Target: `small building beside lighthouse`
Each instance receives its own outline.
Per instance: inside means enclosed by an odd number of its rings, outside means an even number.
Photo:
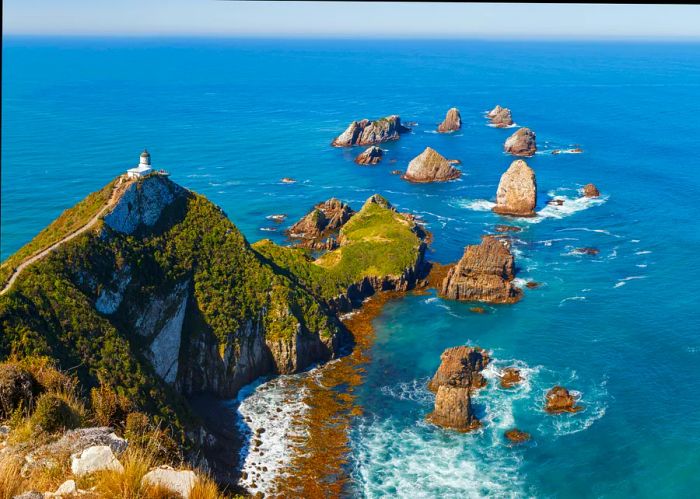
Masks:
[[[153,172],[151,165],[151,161],[150,154],[145,148],[140,156],[140,160],[138,166],[127,170],[128,178],[140,178],[145,176]]]

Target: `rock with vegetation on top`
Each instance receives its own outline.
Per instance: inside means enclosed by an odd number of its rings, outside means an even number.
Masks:
[[[384,154],[383,150],[377,146],[371,146],[357,156],[354,161],[358,164],[363,165],[375,165],[379,163],[382,159]]]
[[[169,466],[161,466],[151,470],[143,477],[144,482],[153,486],[161,487],[170,491],[178,494],[184,499],[188,499],[193,489],[197,482],[197,476],[192,470],[176,470]]]
[[[455,131],[460,129],[462,124],[460,112],[457,108],[450,108],[447,113],[445,119],[438,127],[438,132],[442,133],[446,133]]]
[[[582,190],[583,192],[583,196],[586,197],[590,198],[599,197],[600,193],[598,189],[594,184],[590,183],[584,186]]]
[[[509,168],[501,177],[498,187],[496,197],[496,205],[493,209],[494,213],[513,216],[523,216],[527,217],[535,215],[535,209],[537,194],[537,187],[535,174],[533,169],[529,167],[524,160],[517,160],[512,162]]]
[[[94,446],[86,449],[80,453],[71,456],[71,470],[74,475],[81,476],[101,471],[111,471],[124,472],[123,466],[116,457],[109,446]]]
[[[545,410],[549,413],[555,414],[567,412],[577,412],[583,409],[583,407],[576,405],[576,401],[573,395],[565,388],[561,386],[555,386],[547,392]]]
[[[425,418],[430,422],[444,428],[465,432],[472,431],[479,428],[481,424],[474,412],[471,402],[470,388],[465,388],[446,385],[441,385],[437,391],[433,411]]]
[[[514,274],[514,259],[507,242],[492,236],[484,236],[480,244],[467,246],[463,255],[457,264],[450,269],[442,284],[440,294],[446,298],[465,301],[477,301],[491,303],[512,303],[518,301],[522,296],[522,291],[513,284]]]
[[[431,391],[436,392],[440,386],[446,385],[465,388],[478,389],[486,385],[486,380],[481,373],[488,364],[490,360],[487,352],[479,347],[457,346],[445,350],[441,355],[441,363],[438,369],[428,385],[428,387]]]
[[[514,133],[505,141],[504,148],[505,152],[518,156],[533,156],[537,150],[536,141],[536,136],[534,132],[528,128],[524,127],[519,129]]]
[[[449,160],[430,147],[426,147],[424,151],[410,162],[406,171],[402,178],[411,182],[421,183],[453,180],[461,176],[461,171],[453,167]]]
[[[504,108],[498,105],[496,107],[487,113],[487,117],[489,118],[492,125],[496,127],[503,128],[513,125],[511,110],[507,108]]]
[[[332,198],[324,202],[317,204],[311,211],[287,230],[289,237],[299,241],[299,245],[315,249],[321,249],[325,248],[332,249],[334,245],[329,248],[327,237],[339,231],[342,226],[350,219],[354,212],[348,205],[335,198]]]
[[[332,145],[336,147],[346,147],[356,145],[371,145],[399,139],[401,134],[410,131],[410,128],[402,125],[399,115],[392,115],[375,121],[365,119],[358,121],[353,121],[343,133],[333,140]]]

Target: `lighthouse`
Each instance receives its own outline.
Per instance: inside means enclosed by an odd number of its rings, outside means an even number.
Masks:
[[[152,173],[150,153],[145,148],[140,156],[140,160],[138,166],[127,170],[128,178],[140,178]]]

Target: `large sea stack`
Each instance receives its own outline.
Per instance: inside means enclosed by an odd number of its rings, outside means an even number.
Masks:
[[[332,198],[324,202],[316,205],[311,211],[287,230],[287,232],[290,238],[299,240],[299,245],[305,247],[316,249],[331,249],[338,244],[334,238],[323,239],[334,233],[337,233],[340,229],[350,218],[355,213],[348,205],[335,198]]]
[[[492,210],[498,214],[525,217],[530,217],[535,215],[535,209],[537,193],[536,179],[534,170],[528,166],[524,160],[517,160],[512,162],[509,168],[501,177],[498,187],[496,197],[496,205]]]
[[[421,183],[432,182],[446,181],[458,178],[461,174],[460,170],[453,167],[451,162],[429,146],[424,151],[410,162],[406,171],[402,178],[411,182]]]
[[[507,241],[491,236],[484,236],[480,244],[467,246],[463,256],[455,266],[450,269],[442,284],[440,294],[446,298],[465,301],[476,301],[492,303],[514,303],[522,297],[522,291],[513,284],[514,274],[514,258],[510,251]]]
[[[451,108],[447,113],[445,120],[439,125],[437,131],[441,133],[446,133],[455,131],[460,129],[462,125],[460,111],[456,108]]]
[[[504,148],[505,152],[518,156],[524,156],[529,157],[534,155],[537,149],[536,144],[536,137],[534,132],[528,128],[521,128],[514,133],[505,141]]]
[[[471,396],[469,388],[463,388],[451,386],[440,386],[436,394],[433,412],[427,415],[426,419],[434,424],[446,428],[464,432],[468,432],[477,429],[482,425],[479,419],[475,416],[471,402]]]
[[[376,146],[371,146],[357,156],[354,161],[358,164],[363,165],[376,165],[382,160],[384,152],[380,147]]]
[[[374,121],[366,119],[352,122],[343,133],[333,140],[332,145],[336,147],[346,147],[356,145],[371,145],[393,140],[398,140],[401,133],[409,132],[410,128],[403,126],[399,115],[393,115]]]
[[[510,109],[501,107],[502,106],[498,105],[488,113],[487,116],[490,120],[491,124],[496,127],[503,128],[513,125],[512,114]]]

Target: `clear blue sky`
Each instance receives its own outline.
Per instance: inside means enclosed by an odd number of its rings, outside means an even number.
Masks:
[[[207,0],[3,0],[3,26],[5,34],[82,35],[115,35],[306,36],[454,37],[496,38],[700,38],[700,5],[634,5],[462,4],[398,3],[246,2]]]

